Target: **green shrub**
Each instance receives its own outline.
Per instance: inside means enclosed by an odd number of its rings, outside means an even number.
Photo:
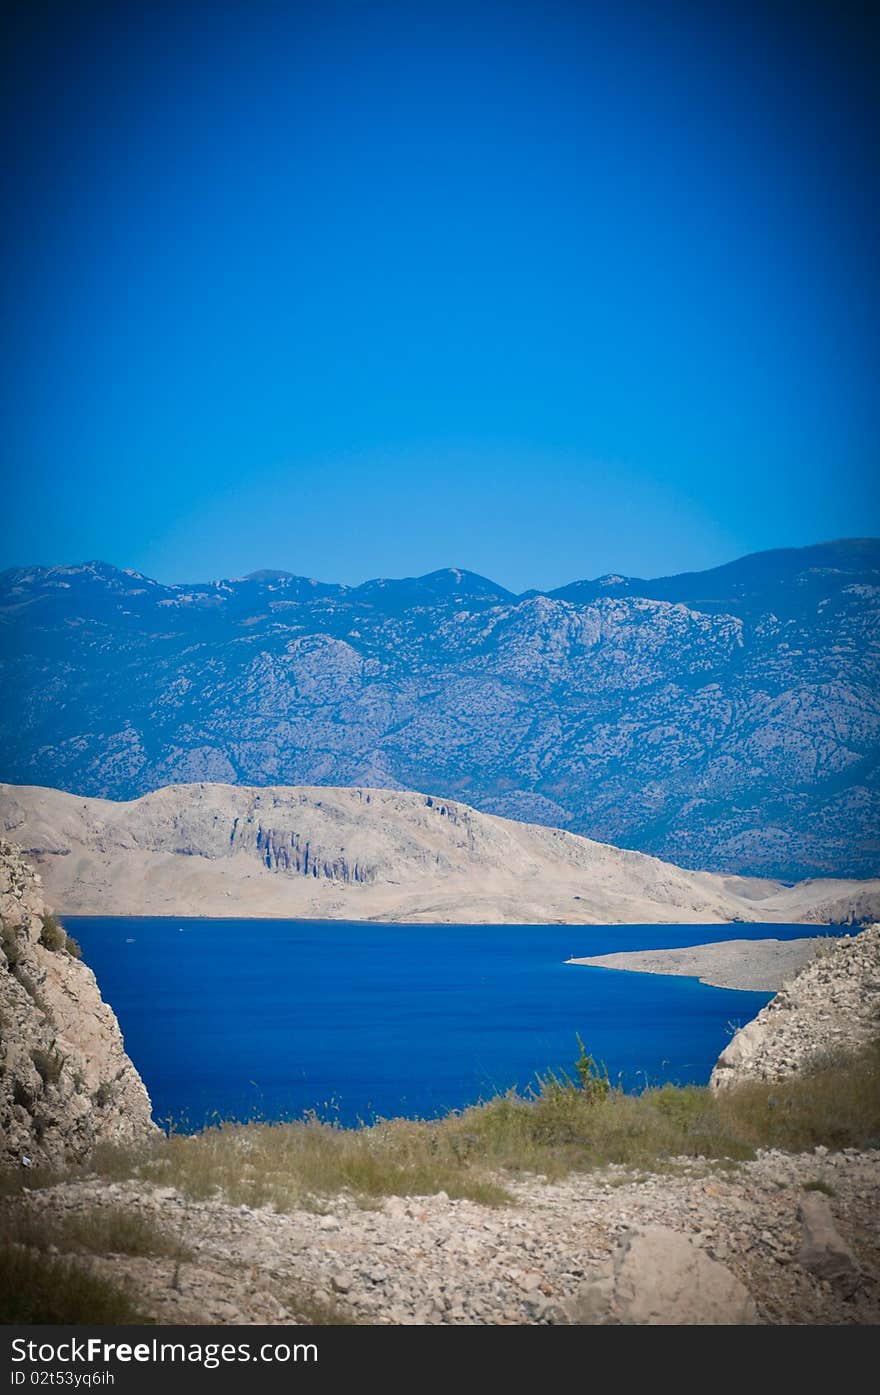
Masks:
[[[22,956],[22,948],[18,930],[4,920],[0,926],[0,944],[6,957],[8,970],[12,971],[20,963]]]
[[[46,948],[54,952],[62,951],[66,946],[67,937],[64,929],[53,913],[45,912],[41,915],[42,928],[39,939],[39,943]]]
[[[587,1052],[580,1034],[575,1034],[580,1052],[575,1065],[581,1088],[592,1102],[603,1101],[608,1095],[611,1087],[607,1070],[603,1062],[600,1066]]]
[[[93,1101],[97,1107],[103,1108],[110,1104],[114,1098],[116,1093],[116,1089],[115,1084],[111,1081],[102,1081],[92,1095]]]
[[[73,958],[79,961],[82,957],[82,950],[78,941],[72,936],[67,933],[65,945],[66,952]]]
[[[36,1048],[31,1051],[31,1059],[45,1085],[58,1083],[65,1062],[57,1051],[53,1050],[47,1051],[41,1048]]]

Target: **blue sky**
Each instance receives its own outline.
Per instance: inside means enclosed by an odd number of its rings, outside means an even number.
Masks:
[[[880,532],[878,487],[876,45],[846,5],[566,4],[240,4],[44,6],[21,5],[6,42],[3,267],[3,508],[0,566],[102,558],[170,581],[204,579],[273,566],[346,583],[458,564],[515,588],[547,587],[614,569],[648,576],[713,565],[750,550]]]

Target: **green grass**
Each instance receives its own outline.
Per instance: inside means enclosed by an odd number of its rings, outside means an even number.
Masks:
[[[221,1124],[193,1135],[171,1135],[136,1163],[113,1151],[105,1154],[100,1169],[115,1177],[135,1174],[174,1186],[192,1198],[222,1197],[234,1204],[321,1208],[322,1199],[347,1191],[365,1206],[391,1195],[426,1195],[441,1192],[491,1205],[510,1200],[505,1183],[516,1175],[537,1174],[554,1179],[615,1164],[643,1173],[674,1168],[673,1159],[703,1159],[723,1168],[751,1158],[760,1146],[802,1152],[823,1143],[832,1148],[880,1146],[880,1051],[875,1047],[843,1064],[837,1063],[785,1083],[755,1083],[715,1096],[705,1088],[664,1086],[633,1095],[585,1082],[547,1075],[528,1096],[512,1092],[436,1121],[392,1120],[350,1130],[312,1118],[285,1124]]]
[[[705,1088],[665,1086],[629,1096],[608,1084],[607,1076],[582,1050],[573,1077],[546,1074],[527,1095],[511,1092],[436,1121],[390,1120],[350,1130],[311,1117],[287,1124],[221,1124],[193,1135],[172,1135],[136,1149],[99,1147],[89,1164],[66,1172],[67,1179],[93,1173],[116,1180],[132,1177],[173,1185],[191,1198],[218,1197],[234,1204],[322,1210],[333,1196],[347,1192],[359,1206],[380,1205],[383,1197],[446,1194],[494,1206],[508,1202],[510,1179],[528,1174],[557,1179],[570,1173],[617,1166],[612,1182],[635,1183],[659,1172],[735,1166],[763,1147],[803,1153],[823,1144],[830,1149],[880,1147],[880,1043],[845,1059],[831,1055],[808,1072],[784,1081],[750,1083],[714,1096]],[[0,1175],[0,1193],[7,1194],[0,1220],[0,1323],[108,1324],[144,1321],[127,1294],[87,1270],[85,1256],[113,1254],[173,1257],[179,1264],[189,1256],[183,1242],[137,1212],[99,1206],[81,1214],[55,1215],[11,1194],[58,1183],[59,1173],[33,1169]],[[287,1294],[287,1306],[303,1321],[336,1325],[358,1321],[341,1302],[299,1291]],[[818,1177],[803,1186],[832,1196],[833,1189]]]
[[[90,1325],[135,1323],[143,1321],[134,1303],[123,1291],[71,1260],[52,1257],[16,1245],[0,1244],[0,1324],[83,1324]]]
[[[97,1208],[85,1213],[55,1216],[42,1209],[35,1211],[20,1205],[12,1204],[7,1207],[0,1221],[0,1237],[5,1245],[16,1244],[40,1251],[56,1250],[64,1254],[120,1254],[134,1256],[164,1256],[182,1260],[190,1257],[190,1253],[179,1240],[139,1213],[118,1208]]]
[[[473,1163],[480,1160],[511,1173],[532,1172],[554,1177],[615,1164],[641,1169],[675,1156],[741,1159],[753,1156],[753,1147],[722,1128],[716,1108],[709,1092],[694,1087],[650,1089],[635,1097],[612,1088],[603,1099],[594,1099],[573,1087],[545,1088],[532,1099],[510,1093],[444,1122],[439,1134],[440,1142]]]
[[[33,1210],[21,1201],[7,1201],[0,1217],[0,1323],[114,1324],[146,1321],[128,1295],[115,1285],[91,1272],[83,1261],[89,1255],[163,1256],[182,1261],[190,1257],[188,1249],[177,1239],[137,1213],[114,1208],[57,1216],[45,1209]]]
[[[718,1097],[717,1109],[725,1127],[753,1145],[795,1152],[809,1151],[822,1144],[836,1151],[847,1147],[880,1148],[880,1042],[875,1042],[860,1053],[846,1057],[834,1056],[805,1073],[781,1081],[748,1083]]]
[[[217,1197],[238,1205],[322,1209],[329,1198],[345,1191],[361,1206],[380,1205],[383,1197],[428,1195],[440,1192],[493,1206],[510,1201],[509,1180],[521,1175],[538,1175],[553,1179],[614,1164],[638,1174],[677,1170],[680,1159],[702,1159],[708,1168],[732,1167],[767,1146],[797,1153],[823,1144],[831,1149],[880,1147],[880,1045],[843,1060],[830,1058],[807,1074],[779,1082],[756,1082],[716,1095],[704,1088],[667,1085],[630,1096],[607,1084],[607,1078],[582,1051],[574,1078],[546,1075],[526,1095],[511,1092],[436,1121],[396,1119],[348,1130],[312,1117],[286,1124],[221,1124],[192,1135],[176,1134],[138,1151],[101,1147],[92,1160],[92,1169],[109,1178],[139,1177],[174,1186],[193,1199]],[[38,1177],[30,1173],[16,1185],[39,1186]]]
[[[465,1166],[451,1154],[434,1146],[428,1126],[417,1121],[397,1120],[362,1129],[343,1129],[311,1118],[295,1124],[222,1124],[191,1136],[175,1135],[160,1144],[153,1158],[140,1169],[142,1175],[179,1188],[189,1197],[200,1199],[219,1194],[232,1203],[258,1206],[270,1203],[280,1212],[303,1206],[319,1208],[320,1198],[346,1191],[367,1199],[393,1195],[425,1195],[445,1190],[450,1197],[465,1197],[491,1205],[508,1200],[504,1188],[483,1171]]]
[[[77,1177],[81,1170],[75,1167],[63,1171],[57,1168],[36,1166],[26,1169],[21,1167],[0,1169],[0,1201],[27,1191],[34,1191],[46,1189]]]

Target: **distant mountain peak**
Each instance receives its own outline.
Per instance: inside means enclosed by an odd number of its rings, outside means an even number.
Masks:
[[[351,589],[354,597],[369,600],[379,595],[383,596],[383,604],[422,605],[451,596],[463,599],[510,601],[515,599],[513,594],[490,579],[462,568],[447,567],[416,577],[406,577],[401,579],[377,578]]]
[[[259,569],[245,575],[241,580],[252,582],[267,582],[289,580],[297,579],[296,574],[286,570],[265,568],[267,569]]]
[[[668,574],[650,579],[613,572],[574,581],[556,589],[530,588],[519,594],[520,600],[540,595],[582,602],[612,590],[649,599],[671,599],[671,592],[682,593],[676,599],[699,600],[703,592],[714,604],[719,600],[716,583],[741,598],[743,585],[770,577],[778,584],[789,583],[794,576],[830,572],[880,573],[880,538],[841,538],[814,544],[754,552],[706,570]],[[358,585],[318,581],[280,568],[259,568],[243,576],[204,582],[162,583],[134,569],[118,567],[98,558],[78,563],[11,567],[0,573],[3,581],[29,582],[57,577],[126,582],[133,581],[170,590],[193,590],[254,584],[353,596],[382,592],[425,596],[459,594],[485,598],[516,599],[515,593],[482,574],[457,566],[443,567],[418,576],[373,578]]]
[[[471,570],[455,567],[445,567],[416,578],[420,582],[427,585],[431,584],[435,585],[450,584],[455,588],[468,589],[473,591],[512,594],[493,580]]]

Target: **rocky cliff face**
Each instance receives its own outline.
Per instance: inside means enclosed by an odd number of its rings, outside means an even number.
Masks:
[[[169,586],[105,565],[18,569],[0,575],[0,779],[128,800],[169,783],[201,781],[262,785],[347,785],[428,790],[504,817],[562,827],[688,866],[795,880],[807,876],[869,877],[880,871],[880,684],[880,542],[853,540],[747,558],[712,572],[649,581],[611,576],[546,593],[515,596],[488,580],[457,570],[348,588],[275,572],[208,584]]]
[[[799,972],[756,1017],[736,1034],[717,1062],[709,1086],[715,1091],[730,1088],[749,1080],[784,1078],[839,1052],[851,1052],[880,1037],[880,924],[874,924],[857,936],[828,941],[826,951]]]
[[[154,1131],[147,1091],[125,1051],[116,1016],[102,999],[92,971],[76,956],[76,947],[48,913],[43,901],[40,881],[16,847],[0,839],[0,1129],[0,1165],[59,1165],[86,1159],[100,1141],[123,1144],[139,1141]]]
[[[372,919],[473,923],[605,923],[842,920],[880,911],[880,882],[811,881],[788,888],[778,883],[695,872],[559,830],[486,815],[458,802],[412,792],[365,789],[254,787],[202,783],[166,787],[128,803],[80,798],[57,790],[0,785],[0,831],[20,845],[40,868],[54,901],[65,913]]]

